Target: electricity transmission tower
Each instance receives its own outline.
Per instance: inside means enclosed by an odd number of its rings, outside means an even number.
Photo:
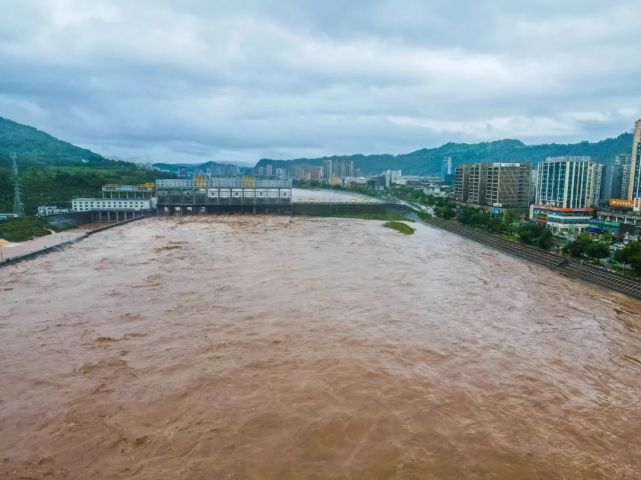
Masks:
[[[17,160],[17,156],[15,152],[11,152],[10,157],[12,161],[12,165],[14,188],[14,213],[18,216],[24,216],[24,206],[22,202],[22,193],[18,173]]]

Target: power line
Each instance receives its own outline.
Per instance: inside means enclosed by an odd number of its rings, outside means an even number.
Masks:
[[[14,213],[18,216],[24,216],[24,206],[22,200],[22,193],[18,173],[17,160],[17,156],[15,152],[11,152],[10,157],[12,161],[12,166],[14,189],[14,205],[13,209]]]

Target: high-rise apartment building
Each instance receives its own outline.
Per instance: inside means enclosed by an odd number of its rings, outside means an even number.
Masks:
[[[630,172],[631,154],[621,154],[617,156],[615,163],[622,165],[621,172],[621,186],[618,198],[623,199],[628,199],[628,189],[630,176]]]
[[[333,161],[331,160],[324,160],[323,163],[323,177],[326,181],[327,180],[331,179],[334,175]]]
[[[454,188],[456,201],[464,203],[468,202],[469,184],[469,178],[470,164],[461,164],[456,168],[455,173],[455,183]]]
[[[548,157],[546,161],[538,163],[536,204],[562,208],[588,208],[592,206],[594,200],[595,178],[595,163],[591,161],[591,157],[586,156],[578,157],[566,156],[568,157]]]
[[[353,161],[348,159],[336,160],[330,160],[332,159],[323,161],[322,170],[322,174],[324,179],[329,179],[333,177],[343,178],[350,177],[354,177],[354,172]]]
[[[455,180],[455,192],[456,200],[460,202],[489,206],[498,206],[508,208],[527,208],[529,204],[530,180],[530,165],[526,163],[479,163],[459,165],[456,169]]]
[[[602,170],[601,185],[599,199],[601,204],[606,204],[611,199],[622,199],[627,198],[627,184],[629,180],[629,170],[630,154],[622,154],[616,156],[615,161],[611,164],[604,165]]]
[[[605,170],[605,165],[601,163],[595,163],[594,169],[592,191],[592,198],[590,202],[592,206],[598,206],[600,202],[600,198],[602,190],[602,185],[603,177]]]
[[[448,176],[452,175],[452,158],[450,157],[444,157],[442,161],[441,168],[441,177],[444,181]]]
[[[531,168],[529,163],[494,163],[488,165],[487,173],[486,192],[486,201],[488,205],[501,206],[507,206],[515,208],[527,208],[529,204],[529,198],[531,182],[531,176],[530,172]]]
[[[481,163],[470,165],[469,174],[469,178],[468,203],[478,204],[481,205],[486,204],[485,198],[487,179],[487,164]]]
[[[633,139],[633,143],[631,155],[630,172],[628,184],[627,199],[632,201],[634,198],[641,197],[641,120],[637,120],[635,124]]]

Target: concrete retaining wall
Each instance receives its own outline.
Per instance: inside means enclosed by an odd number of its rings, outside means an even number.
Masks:
[[[57,229],[64,230],[81,226],[81,225],[91,223],[91,212],[72,212],[72,213],[42,217]]]
[[[64,247],[82,240],[90,236],[103,231],[142,219],[148,217],[139,217],[126,220],[121,222],[110,224],[91,230],[89,230],[84,234],[71,240],[60,242],[54,245],[45,247],[35,251],[30,252],[26,254],[6,259],[0,263],[0,267],[11,265],[22,261],[32,259],[38,256],[55,251],[62,251]]]
[[[641,281],[626,277],[616,273],[587,263],[568,258],[511,240],[463,225],[454,220],[446,220],[433,218],[423,222],[432,225],[481,243],[506,253],[526,259],[555,270],[562,274],[593,283],[609,289],[641,299]]]

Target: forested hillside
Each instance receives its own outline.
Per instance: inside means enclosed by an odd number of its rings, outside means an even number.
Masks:
[[[10,152],[15,152],[18,160],[19,174],[23,192],[23,200],[27,213],[33,213],[38,205],[68,202],[72,197],[100,195],[101,185],[108,183],[126,183],[137,184],[161,178],[173,177],[172,173],[161,173],[143,168],[133,163],[109,160],[89,150],[77,147],[36,129],[0,117],[0,212],[10,212],[13,207],[13,189],[11,171]]]

